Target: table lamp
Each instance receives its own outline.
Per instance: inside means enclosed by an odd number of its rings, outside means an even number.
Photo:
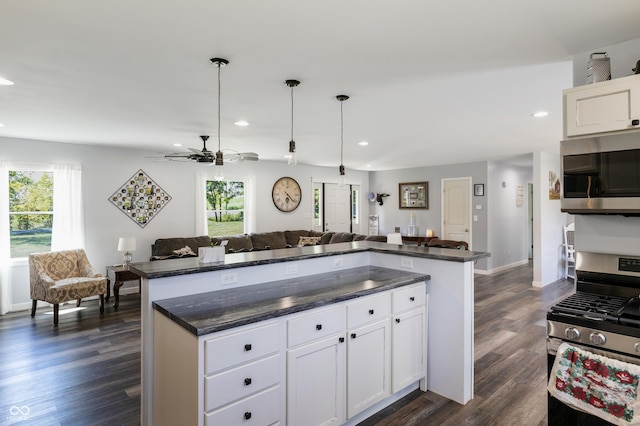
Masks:
[[[131,252],[136,250],[136,239],[133,237],[120,237],[117,250],[121,252],[125,252],[124,255],[124,261],[123,266],[128,266],[132,259],[132,254]]]

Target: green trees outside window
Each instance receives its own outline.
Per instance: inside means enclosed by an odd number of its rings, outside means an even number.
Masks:
[[[10,229],[10,250],[12,258],[26,257],[30,253],[34,252],[49,251],[51,246],[51,234],[53,219],[53,174],[48,172],[28,171],[9,171],[9,207]]]
[[[208,235],[213,236],[233,235],[244,233],[244,182],[238,181],[214,181],[207,181],[205,189],[206,193]]]

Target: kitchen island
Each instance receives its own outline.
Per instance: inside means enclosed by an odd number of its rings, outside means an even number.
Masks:
[[[431,276],[425,291],[429,299],[428,330],[427,389],[464,405],[473,395],[473,261],[490,255],[486,253],[446,249],[403,246],[381,243],[360,241],[355,242],[258,252],[242,253],[225,256],[224,263],[200,264],[197,258],[180,259],[132,264],[131,269],[142,277],[142,424],[153,424],[153,375],[154,325],[153,302],[177,297],[306,277],[331,272],[343,272],[356,268],[373,266]]]

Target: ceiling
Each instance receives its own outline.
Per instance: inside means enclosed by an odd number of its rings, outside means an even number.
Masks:
[[[0,86],[0,136],[62,142],[139,148],[151,155],[201,147],[200,135],[211,135],[208,148],[217,149],[217,69],[208,60],[213,57],[227,58],[231,64],[221,69],[221,143],[223,150],[256,151],[262,160],[284,161],[291,134],[291,92],[283,81],[296,78],[302,82],[294,91],[294,131],[299,163],[337,167],[340,159],[340,104],[334,97],[342,93],[352,97],[344,103],[344,163],[347,169],[382,170],[486,160],[501,160],[540,150],[556,152],[562,133],[562,89],[572,86],[572,55],[640,37],[640,2],[633,0],[541,0],[537,2],[450,0],[322,0],[208,0],[67,1],[3,0],[0,22],[0,76],[15,82],[14,86]],[[551,114],[542,120],[530,115],[541,109]],[[232,125],[241,118],[251,123],[245,128]],[[365,148],[356,144],[362,140],[370,143]]]

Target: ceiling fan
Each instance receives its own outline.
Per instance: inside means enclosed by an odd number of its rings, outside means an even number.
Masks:
[[[207,135],[200,136],[203,143],[203,148],[200,150],[189,148],[191,152],[179,153],[172,153],[164,155],[164,158],[173,161],[194,161],[198,163],[214,164],[216,157],[216,153],[206,148],[206,143],[209,138]],[[231,162],[250,161],[258,161],[258,154],[254,152],[242,152],[232,151],[232,153],[225,155],[225,159]]]

